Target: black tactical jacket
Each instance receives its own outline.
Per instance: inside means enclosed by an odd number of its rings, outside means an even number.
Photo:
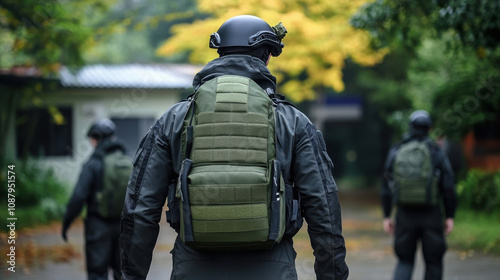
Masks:
[[[97,208],[98,207],[95,194],[102,186],[103,168],[103,158],[105,154],[110,153],[118,149],[125,153],[127,148],[121,143],[108,138],[102,141],[95,149],[89,160],[83,165],[80,175],[69,202],[63,219],[63,225],[66,229],[80,213],[85,204],[87,207],[87,218],[96,217],[100,217]]]
[[[177,238],[173,251],[173,271],[170,279],[297,279],[295,268],[295,255],[291,238],[302,224],[301,214],[306,220],[315,258],[314,268],[318,279],[347,279],[348,269],[345,260],[346,250],[342,232],[340,207],[337,195],[337,188],[332,173],[333,164],[328,156],[322,135],[314,126],[307,117],[291,105],[281,100],[276,102],[276,132],[277,144],[284,153],[280,161],[282,172],[289,191],[292,187],[299,194],[300,208],[298,221],[288,223],[287,233],[282,242],[270,250],[264,251],[222,253],[197,251],[186,246]],[[151,263],[153,249],[157,239],[162,208],[166,201],[170,186],[175,186],[175,181],[179,173],[182,159],[181,142],[181,134],[183,121],[188,109],[189,101],[183,101],[171,107],[154,125],[143,140],[134,158],[134,169],[131,175],[122,216],[122,231],[120,243],[122,254],[122,271],[123,279],[145,279]],[[204,82],[218,76],[228,74],[245,76],[252,79],[263,88],[275,90],[276,81],[262,61],[253,57],[242,55],[229,55],[212,61],[196,75],[193,84],[195,89]],[[292,216],[293,211],[287,198],[287,217]],[[168,197],[169,203],[174,199]]]

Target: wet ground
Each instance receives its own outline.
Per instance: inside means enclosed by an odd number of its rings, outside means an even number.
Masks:
[[[21,231],[16,242],[16,273],[7,270],[6,255],[8,251],[5,234],[0,241],[1,254],[0,279],[18,280],[25,279],[50,280],[86,280],[83,247],[83,230],[81,220],[73,224],[68,233],[69,243],[64,243],[60,236],[60,224],[54,224],[47,226]],[[380,210],[377,204],[363,196],[355,196],[341,197],[344,235],[347,248],[347,262],[350,269],[350,279],[373,280],[390,280],[396,261],[392,249],[392,238],[383,232]],[[445,257],[444,280],[487,280],[500,279],[500,256],[472,251],[465,252],[450,248]],[[148,279],[155,280],[169,279],[171,268],[171,257],[169,252],[172,246],[175,234],[162,219],[161,229]],[[295,237],[295,247],[298,253],[296,265],[300,280],[316,279],[314,273],[313,266],[314,260],[305,228]],[[413,279],[422,279],[423,269],[421,255],[419,255],[415,270]]]

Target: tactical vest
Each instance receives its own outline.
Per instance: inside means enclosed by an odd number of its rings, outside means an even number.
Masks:
[[[249,78],[238,76],[226,75],[209,80],[199,87],[192,98],[190,108],[185,118],[182,138],[184,158],[176,187],[176,195],[180,202],[180,236],[183,242],[194,248],[212,250],[239,250],[268,249],[281,240],[285,230],[285,202],[284,195],[285,187],[276,155],[275,124],[275,109],[273,102],[262,88]]]
[[[400,205],[430,205],[437,204],[438,200],[438,190],[437,183],[438,179],[435,173],[428,141],[423,141],[413,140],[401,145],[395,159],[394,166],[394,186],[396,203]]]

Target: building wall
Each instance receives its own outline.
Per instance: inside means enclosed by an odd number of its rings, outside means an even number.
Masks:
[[[182,90],[105,89],[66,89],[44,95],[43,100],[44,104],[51,104],[57,106],[71,107],[73,110],[72,133],[72,146],[66,148],[71,150],[72,155],[62,156],[48,156],[39,162],[45,166],[53,167],[58,177],[63,181],[72,186],[76,183],[82,165],[89,157],[93,151],[86,135],[88,129],[93,122],[101,118],[125,119],[128,118],[148,118],[155,120],[161,116],[167,109],[180,100]],[[15,151],[15,146],[10,150]]]

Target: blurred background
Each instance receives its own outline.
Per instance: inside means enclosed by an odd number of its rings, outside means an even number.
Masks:
[[[230,0],[78,0],[1,0],[0,5],[0,181],[0,219],[7,219],[7,165],[16,165],[16,213],[18,229],[30,229],[59,222],[81,167],[93,151],[85,135],[91,123],[103,117],[111,118],[117,125],[117,136],[123,140],[132,155],[151,125],[168,108],[192,92],[191,79],[207,62],[217,57],[216,51],[208,48],[209,36],[227,19],[238,14],[252,14],[262,18],[272,25],[282,22],[288,31],[282,56],[271,59],[269,67],[278,80],[278,91],[299,107],[323,132],[330,156],[335,164],[334,174],[345,202],[356,201],[376,205],[383,166],[388,149],[406,133],[408,116],[416,109],[428,110],[434,121],[432,136],[446,150],[455,171],[460,204],[456,224],[458,233],[450,237],[450,246],[461,250],[500,254],[500,115],[500,2],[481,0],[340,0]]]

